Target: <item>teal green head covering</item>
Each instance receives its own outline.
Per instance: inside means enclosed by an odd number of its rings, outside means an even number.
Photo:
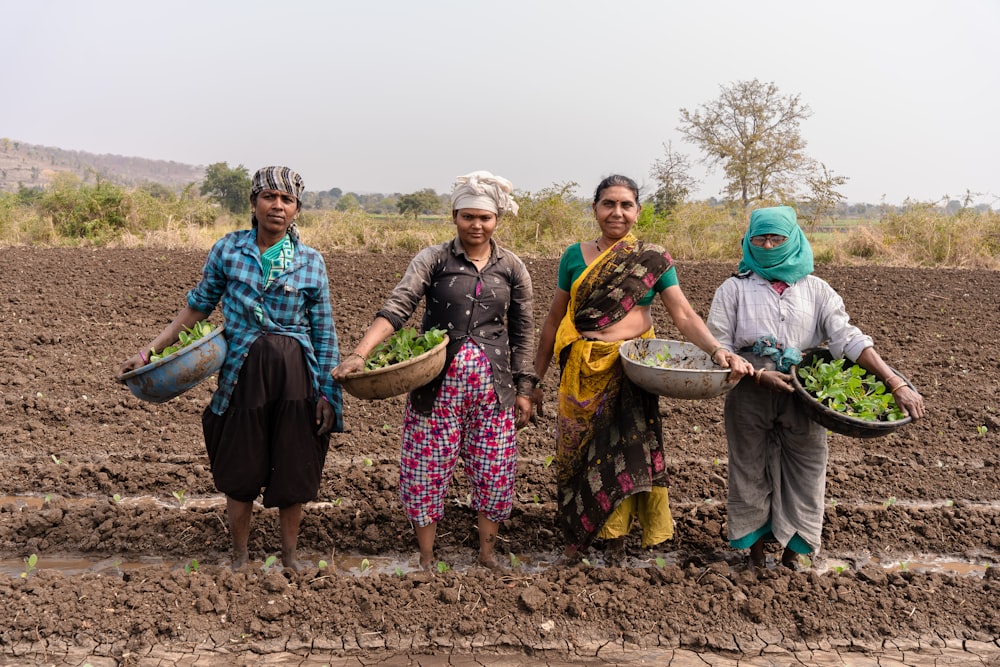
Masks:
[[[810,244],[798,224],[796,214],[793,208],[785,206],[758,209],[752,212],[749,227],[742,241],[743,256],[738,268],[740,274],[751,270],[769,281],[779,280],[792,285],[814,271],[813,254]],[[770,248],[759,247],[750,243],[750,238],[761,234],[773,234],[786,236],[787,240],[779,246]]]

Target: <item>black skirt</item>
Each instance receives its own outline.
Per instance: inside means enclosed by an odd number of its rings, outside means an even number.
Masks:
[[[254,342],[242,367],[227,412],[218,416],[207,407],[202,418],[205,441],[216,489],[240,502],[251,502],[263,492],[263,506],[282,508],[316,499],[329,442],[329,435],[317,436],[316,402],[305,354],[299,343],[288,336],[264,335]]]

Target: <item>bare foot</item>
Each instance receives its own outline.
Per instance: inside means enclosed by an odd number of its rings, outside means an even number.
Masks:
[[[499,564],[492,553],[488,554],[484,554],[480,553],[478,560],[479,565],[481,565],[492,570],[497,570],[501,568]]]
[[[284,568],[299,573],[303,572],[306,569],[304,564],[297,558],[297,554],[294,552],[286,553],[282,552],[282,564]]]
[[[798,570],[800,562],[799,561],[798,554],[790,549],[785,548],[781,558],[781,565],[792,570]]]
[[[249,561],[248,551],[244,549],[245,550],[234,550],[232,558],[231,568],[233,572],[235,572],[245,567]]]
[[[419,562],[420,568],[426,571],[434,571],[435,561],[433,554],[425,556],[426,555],[421,554],[419,558]]]
[[[766,568],[766,558],[764,550],[764,542],[763,538],[759,538],[750,548],[750,552],[749,556],[750,564],[754,567],[762,569]]]

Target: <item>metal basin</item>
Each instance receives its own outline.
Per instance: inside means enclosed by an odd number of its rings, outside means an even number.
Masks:
[[[619,352],[626,377],[640,387],[652,393],[673,398],[690,399],[702,399],[715,397],[732,389],[736,383],[729,382],[730,370],[719,367],[700,348],[689,342],[660,339],[634,339],[621,344]]]
[[[341,382],[342,387],[349,393],[358,398],[369,400],[383,399],[408,392],[430,382],[443,370],[446,357],[446,349],[449,339],[447,335],[438,345],[416,357],[378,369],[360,371],[347,375]]]
[[[227,350],[227,343],[223,334],[224,326],[220,325],[207,335],[161,359],[124,374],[121,378],[137,398],[150,402],[159,403],[165,402],[190,389],[219,371],[223,364]]]

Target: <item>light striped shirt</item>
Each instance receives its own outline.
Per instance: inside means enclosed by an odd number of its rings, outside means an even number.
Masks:
[[[873,340],[850,322],[841,297],[826,281],[814,275],[809,275],[789,286],[780,295],[765,279],[754,273],[744,276],[734,276],[727,279],[716,291],[706,323],[722,345],[736,353],[751,347],[763,336],[774,336],[781,347],[795,347],[801,351],[826,343],[834,358],[846,357],[854,362],[865,349],[873,345]]]

